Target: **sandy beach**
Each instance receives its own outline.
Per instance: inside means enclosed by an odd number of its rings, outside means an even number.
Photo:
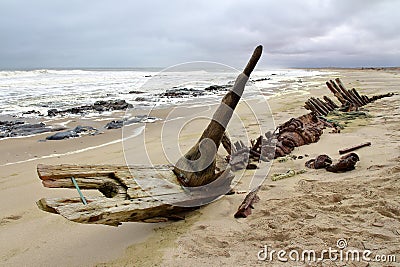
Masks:
[[[236,220],[233,216],[246,194],[228,195],[219,200],[190,213],[183,221],[151,224],[139,223],[125,223],[118,227],[78,224],[67,220],[60,216],[40,211],[35,202],[44,197],[77,197],[76,190],[44,188],[36,173],[36,165],[41,164],[125,164],[124,150],[130,155],[129,161],[141,164],[150,161],[141,154],[147,150],[152,164],[169,163],[160,144],[169,141],[161,140],[160,131],[166,119],[178,127],[188,114],[211,115],[214,108],[198,105],[171,114],[171,108],[157,110],[150,114],[163,119],[146,125],[144,133],[138,125],[133,125],[128,129],[138,135],[129,139],[128,146],[123,147],[122,129],[104,130],[102,134],[58,141],[37,142],[50,134],[0,140],[3,155],[0,160],[0,266],[226,266],[382,266],[381,263],[323,261],[318,263],[290,262],[285,263],[275,259],[271,262],[258,260],[257,253],[266,246],[276,250],[310,250],[321,251],[330,247],[335,248],[339,239],[345,239],[349,248],[372,251],[374,255],[396,255],[397,261],[383,266],[398,266],[400,262],[400,133],[400,95],[395,95],[370,104],[360,109],[369,113],[368,118],[351,120],[339,134],[325,131],[319,142],[297,148],[291,153],[303,159],[274,160],[270,171],[259,192],[260,201],[255,204],[253,212],[248,218]],[[368,96],[400,91],[400,69],[328,69],[326,75],[303,78],[297,85],[303,89],[299,92],[292,91],[268,98],[268,102],[276,125],[309,112],[302,106],[310,95],[318,97],[331,94],[325,86],[325,81],[338,77],[350,88],[355,88]],[[304,162],[321,154],[327,154],[337,160],[340,156],[337,150],[364,142],[372,142],[371,146],[356,151],[360,158],[355,170],[340,174],[311,169],[302,174],[278,181],[270,180],[271,174],[304,169]],[[185,152],[196,140],[207,122],[201,120],[179,135],[179,148]],[[257,138],[257,127],[251,119],[250,112],[243,103],[237,108],[242,115],[245,126],[252,139]],[[256,114],[269,114],[268,106],[262,101],[248,101]],[[248,184],[239,183],[236,189],[240,191],[248,191]],[[251,176],[254,171],[247,170],[243,172],[243,180]],[[77,119],[68,123],[69,128],[82,122]],[[168,133],[163,138],[176,138],[173,133]],[[96,127],[105,122],[90,122]],[[90,191],[85,194],[98,194]]]

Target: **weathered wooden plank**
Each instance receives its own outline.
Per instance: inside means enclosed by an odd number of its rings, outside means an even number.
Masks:
[[[201,188],[193,188],[189,191],[182,188],[169,165],[143,166],[84,165],[38,165],[38,173],[45,187],[53,187],[74,188],[70,178],[73,174],[81,190],[90,189],[98,189],[105,196],[93,198],[86,198],[88,205],[81,204],[80,199],[70,198],[41,199],[37,203],[38,207],[46,211],[59,214],[71,221],[83,223],[91,223],[113,225],[118,225],[122,222],[141,221],[157,217],[175,217],[177,212],[191,209],[181,207],[201,206],[219,197],[229,191],[233,176],[229,169],[221,172],[218,178],[211,185],[213,190],[205,191]],[[221,162],[221,157],[218,157],[217,166],[221,170],[225,170],[226,164]]]
[[[193,210],[193,208],[174,206],[160,202],[151,197],[146,197],[127,200],[112,199],[103,197],[99,197],[97,198],[86,198],[88,205],[83,205],[80,198],[67,198],[40,199],[37,204],[40,209],[60,215],[71,221],[80,223],[97,224],[102,224],[114,226],[118,226],[123,222],[136,222],[145,221],[148,219],[156,217],[165,217],[167,218],[172,215],[175,215],[181,212]]]

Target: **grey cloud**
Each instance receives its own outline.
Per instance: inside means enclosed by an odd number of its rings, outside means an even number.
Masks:
[[[247,59],[251,50],[258,44],[263,44],[265,48],[263,63],[265,67],[281,66],[286,67],[355,66],[396,65],[400,60],[399,52],[400,42],[397,32],[400,27],[400,21],[397,17],[400,9],[400,1],[320,0],[291,1],[287,0],[273,1],[252,0],[248,1],[115,1],[95,0],[79,1],[75,0],[65,1],[40,0],[36,1],[13,0],[0,2],[0,68],[59,67],[124,67],[167,66],[185,61],[200,60],[211,60],[240,67]]]

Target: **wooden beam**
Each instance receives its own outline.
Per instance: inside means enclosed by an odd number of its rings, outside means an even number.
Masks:
[[[368,142],[364,143],[357,145],[347,148],[339,150],[339,154],[345,154],[353,151],[363,147],[370,146],[371,146],[371,142]]]
[[[196,144],[182,157],[178,161],[174,167],[174,172],[183,186],[192,187],[205,185],[217,179],[215,171],[215,156],[228,123],[242,95],[246,83],[251,73],[255,67],[262,54],[262,46],[260,45],[255,50],[244,70],[238,77],[233,87],[224,97],[220,105],[214,114],[213,118]]]

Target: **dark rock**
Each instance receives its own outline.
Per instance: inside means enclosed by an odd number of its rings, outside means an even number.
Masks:
[[[146,101],[148,100],[144,97],[139,97],[135,98],[135,101],[142,102],[142,101]]]
[[[262,81],[271,80],[271,78],[258,78],[260,79],[255,79],[251,81],[256,82]]]
[[[62,132],[57,133],[53,135],[49,136],[46,137],[46,140],[61,140],[69,138],[79,137],[82,133],[86,134],[95,135],[99,133],[99,132],[97,129],[90,126],[76,126],[74,129]]]
[[[171,89],[166,91],[166,92],[159,94],[159,96],[164,97],[182,97],[191,96],[195,97],[204,95],[204,91],[190,88],[177,88],[175,89]]]
[[[122,121],[124,120],[114,120],[106,124],[104,128],[109,129],[117,129],[122,127],[124,122]]]
[[[48,116],[53,117],[51,116],[56,116],[58,114],[58,110],[56,109],[49,109],[48,112]]]
[[[43,133],[46,132],[50,132],[57,131],[65,129],[64,127],[53,128],[46,126],[44,123],[28,124],[22,121],[0,121],[0,138],[11,137],[25,136]]]
[[[103,107],[103,109],[112,111],[113,110],[124,110],[128,108],[132,108],[133,106],[125,101],[126,100],[112,100],[108,101],[96,101],[93,106],[95,107],[99,107],[99,106]]]
[[[84,133],[82,132],[89,133],[95,133],[95,134],[99,131],[93,127],[89,126],[78,126],[80,125],[76,126],[73,130],[74,132],[79,133]]]
[[[0,121],[0,126],[3,126],[8,127],[16,125],[23,124],[26,122],[22,121]]]
[[[74,137],[79,137],[78,133],[77,133],[72,130],[68,130],[70,131],[60,132],[53,135],[49,136],[46,137],[46,140],[61,140]]]
[[[21,114],[24,115],[29,115],[33,114],[37,115],[41,115],[41,112],[39,111],[33,110],[29,110],[31,111],[26,111]]]
[[[229,88],[233,86],[230,85],[212,85],[204,89],[206,91],[227,91],[228,89]]]
[[[140,115],[128,120],[114,120],[108,123],[104,126],[104,128],[109,129],[116,129],[121,128],[125,125],[129,125],[135,123],[140,123],[144,122],[144,123],[156,120],[158,120],[158,118],[150,116],[144,115]]]
[[[141,94],[146,93],[142,91],[132,90],[128,92],[130,93],[128,94]]]
[[[48,110],[48,116],[53,116],[65,114],[82,114],[86,113],[90,111],[95,111],[99,112],[106,111],[120,110],[124,110],[128,108],[132,108],[133,106],[125,101],[126,100],[111,100],[107,101],[101,100],[102,101],[97,101],[92,105],[85,105],[77,107],[70,108],[65,110],[61,110],[53,109]]]

